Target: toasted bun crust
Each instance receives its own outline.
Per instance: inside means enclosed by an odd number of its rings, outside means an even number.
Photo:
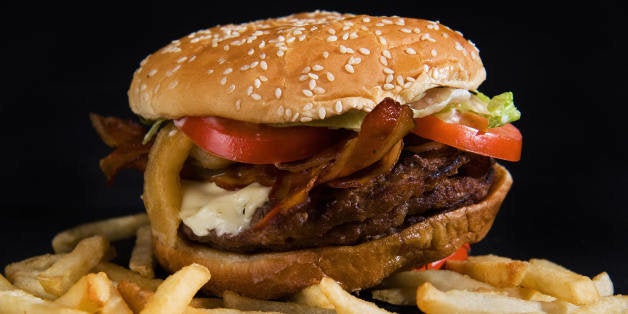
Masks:
[[[172,42],[144,59],[134,75],[128,94],[131,108],[136,114],[149,119],[164,118],[171,119],[186,116],[218,116],[252,122],[265,123],[304,122],[332,117],[353,109],[369,111],[387,96],[403,104],[416,100],[430,87],[445,86],[474,90],[484,81],[486,74],[477,49],[459,33],[437,22],[410,18],[342,14],[334,12],[316,11],[236,25],[218,26],[196,32]]]
[[[490,229],[501,204],[510,188],[512,179],[508,171],[499,164],[495,164],[495,181],[486,199],[479,203],[426,217],[426,219],[394,235],[353,246],[326,247],[277,253],[251,254],[239,254],[221,251],[188,242],[178,236],[177,230],[180,220],[178,216],[181,199],[179,172],[186,157],[193,144],[183,133],[178,131],[170,125],[160,132],[151,152],[145,174],[145,191],[143,197],[151,223],[156,257],[164,268],[173,272],[193,262],[208,266],[213,278],[203,289],[210,294],[219,295],[226,290],[232,290],[247,296],[267,299],[280,298],[310,285],[318,283],[323,276],[328,276],[338,281],[348,290],[356,290],[374,286],[394,272],[440,259],[450,254],[465,243],[475,243],[481,240]]]

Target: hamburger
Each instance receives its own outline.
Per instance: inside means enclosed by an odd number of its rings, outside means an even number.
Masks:
[[[230,290],[247,296],[266,299],[281,298],[320,281],[326,275],[352,291],[373,287],[390,274],[435,262],[486,236],[513,181],[502,161],[519,161],[522,137],[512,122],[521,116],[508,92],[490,98],[477,90],[487,76],[477,48],[460,33],[434,21],[411,18],[360,15],[315,11],[239,24],[221,25],[197,31],[174,41],[145,58],[135,72],[128,92],[130,107],[143,123],[92,114],[92,123],[104,141],[115,149],[99,163],[111,182],[119,170],[132,167],[144,172],[143,200],[150,220],[156,258],[165,271],[174,271],[193,262],[207,266],[213,277],[203,290],[212,296]]]

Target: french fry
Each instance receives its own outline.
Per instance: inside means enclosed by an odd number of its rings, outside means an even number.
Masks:
[[[56,296],[59,296],[66,292],[76,281],[86,274],[101,261],[109,249],[109,241],[101,236],[92,236],[81,240],[71,252],[61,257],[47,269],[40,273],[37,277],[45,291]]]
[[[91,312],[95,312],[101,309],[109,298],[111,292],[107,283],[108,280],[105,274],[101,272],[102,273],[89,273],[81,278],[68,289],[65,293],[55,300],[56,303],[69,307]]]
[[[222,299],[221,298],[201,297],[199,298],[193,298],[189,305],[192,307],[197,308],[203,308],[207,309],[214,308],[219,308],[224,307],[224,303]]]
[[[442,291],[447,291],[453,289],[480,290],[496,290],[496,288],[484,282],[472,278],[467,275],[453,271],[440,269],[441,270],[406,271],[398,272],[383,280],[379,287],[382,288],[411,288],[416,290],[419,286],[426,282],[430,282],[437,288]]]
[[[119,240],[133,237],[140,226],[148,224],[149,222],[146,212],[136,214],[112,218],[79,225],[61,232],[54,236],[52,242],[52,246],[55,253],[63,253],[70,252],[78,242],[85,238],[96,235],[100,235],[111,242]]]
[[[231,291],[225,291],[222,296],[225,307],[236,309],[243,311],[253,311],[276,312],[290,314],[294,313],[319,314],[330,314],[335,313],[333,310],[315,307],[291,302],[277,301],[264,300],[251,298],[240,295],[238,293]]]
[[[191,264],[180,269],[166,278],[151,297],[148,299],[146,304],[140,313],[143,314],[150,314],[161,313],[166,314],[185,313],[187,306],[201,287],[209,281],[211,276],[209,270],[204,266],[197,264]]]
[[[594,283],[590,278],[576,273],[548,260],[542,259],[530,259],[528,270],[521,284],[524,287],[531,288],[555,297],[577,305],[584,305],[597,302],[600,298],[599,293]]]
[[[129,262],[129,268],[143,276],[149,278],[154,278],[154,269],[155,263],[152,246],[152,238],[150,225],[143,225],[137,229],[135,245],[132,250]]]
[[[429,283],[425,283],[417,289],[417,305],[421,311],[432,314],[465,313],[470,314],[481,313],[485,314],[498,313],[544,313],[540,302],[528,301],[492,292],[477,292],[465,290],[450,290],[446,292],[441,291]]]
[[[614,294],[614,285],[607,272],[603,272],[593,277],[592,280],[596,287],[601,297],[610,296]]]
[[[351,294],[345,290],[334,280],[328,277],[323,277],[319,285],[323,292],[334,306],[337,313],[342,314],[374,313],[378,314],[383,313],[392,313],[379,307],[374,303],[361,299]]]
[[[393,288],[372,290],[371,295],[373,299],[396,305],[408,306],[416,304],[416,288],[409,288],[406,287],[402,288]]]
[[[115,282],[120,282],[124,280],[133,282],[140,286],[142,289],[146,290],[155,291],[157,288],[163,281],[162,279],[154,278],[147,278],[129,269],[119,265],[109,262],[102,262],[94,267],[93,271],[100,272],[100,271],[105,272],[110,279]]]
[[[44,254],[42,255],[34,256],[21,261],[10,263],[5,268],[5,273],[7,278],[16,288],[21,289],[37,297],[49,300],[56,298],[56,296],[45,291],[43,287],[39,282],[37,277],[40,273],[48,268],[63,256],[63,254]]]
[[[592,314],[603,313],[610,314],[615,313],[619,314],[628,312],[628,296],[624,295],[613,295],[603,297],[598,301],[592,304],[587,305],[579,308],[574,311],[573,314]]]
[[[120,294],[130,308],[134,313],[139,313],[144,307],[149,297],[151,297],[155,292],[148,290],[143,290],[140,286],[135,283],[130,281],[123,280],[118,283],[117,288]]]
[[[8,289],[6,290],[0,290],[0,313],[27,313],[50,314],[87,314],[88,312],[70,308],[54,302],[40,298],[26,292],[26,291],[19,289]]]
[[[325,295],[321,290],[319,284],[315,284],[307,287],[292,295],[289,299],[293,302],[310,306],[330,309],[334,309],[334,305],[329,301]]]
[[[482,256],[471,256],[464,260],[448,260],[445,265],[446,268],[460,273],[466,274],[473,278],[497,287],[514,287],[519,285],[523,279],[528,267],[528,262],[492,255],[484,255]]]
[[[89,273],[81,278],[64,294],[55,300],[55,303],[61,304],[73,308],[82,310],[93,313],[96,312],[103,314],[113,314],[117,313],[124,314],[129,314],[133,313],[129,307],[121,297],[117,289],[103,272],[97,273]]]
[[[0,291],[7,290],[12,290],[17,288],[13,286],[9,280],[0,273]]]
[[[504,291],[508,296],[516,297],[525,300],[535,301],[552,302],[556,300],[556,298],[552,296],[542,293],[539,291],[534,289],[522,287],[518,286],[519,287],[514,287],[504,288],[500,291]]]

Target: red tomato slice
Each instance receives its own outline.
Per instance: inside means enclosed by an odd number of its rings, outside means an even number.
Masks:
[[[267,164],[300,160],[311,156],[332,144],[340,138],[337,133],[338,131],[325,128],[300,126],[290,127],[274,127],[260,124],[244,122],[218,117],[185,117],[174,121],[175,125],[189,137],[197,145],[203,149],[219,157],[239,162],[255,164]]]
[[[467,120],[471,121],[470,125],[458,123],[448,123],[434,116],[428,116],[415,119],[415,127],[412,132],[422,137],[464,150],[500,159],[511,161],[520,161],[522,145],[522,136],[519,130],[513,125],[509,123],[499,127],[491,128],[483,128],[480,120],[484,118],[478,116],[472,119],[467,116]]]
[[[436,269],[441,269],[447,260],[465,260],[468,258],[468,254],[470,249],[470,244],[465,244],[457,250],[448,256],[442,259],[422,266],[415,269],[418,270]]]

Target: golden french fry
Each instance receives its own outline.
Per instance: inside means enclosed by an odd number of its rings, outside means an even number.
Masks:
[[[319,284],[315,284],[307,287],[292,295],[289,299],[293,302],[310,306],[330,309],[334,309],[334,305],[329,301],[325,295],[321,290]]]
[[[99,263],[108,251],[110,246],[108,240],[98,235],[81,240],[71,252],[64,255],[55,262],[47,269],[40,273],[37,277],[40,283],[46,292],[54,295],[59,296],[66,292],[76,281],[86,274]]]
[[[7,278],[16,288],[21,289],[37,297],[49,300],[56,298],[56,296],[50,293],[46,292],[40,283],[37,277],[41,272],[47,269],[63,256],[63,254],[44,254],[37,256],[31,257],[24,260],[8,264],[5,268],[5,273]]]
[[[409,288],[406,287],[402,288],[392,288],[372,290],[371,295],[374,300],[377,300],[391,304],[397,305],[408,306],[416,304],[416,288]]]
[[[573,314],[595,314],[599,313],[612,314],[628,313],[628,295],[613,295],[611,296],[607,296],[600,298],[600,300],[594,303],[587,305],[581,307],[573,311]]]
[[[118,283],[124,280],[133,282],[140,286],[142,289],[146,290],[155,291],[157,288],[163,281],[162,279],[154,278],[147,278],[129,269],[119,265],[109,262],[102,262],[94,267],[93,271],[100,272],[100,271],[105,272],[110,279],[111,280]]]
[[[563,300],[556,299],[548,303],[544,301],[540,302],[543,310],[549,314],[572,314],[575,310],[579,308],[578,306]]]
[[[143,225],[137,229],[135,245],[132,250],[129,262],[129,268],[134,271],[147,278],[154,278],[154,269],[155,263],[152,246],[152,238],[150,225]]]
[[[500,288],[507,287],[514,287],[519,285],[523,279],[528,267],[528,262],[492,255],[484,255],[482,256],[470,256],[465,260],[448,260],[445,265],[446,269],[452,270],[464,274],[466,274],[473,278],[478,280]]]
[[[275,301],[257,299],[246,297],[232,291],[225,291],[222,296],[225,307],[236,309],[243,311],[252,311],[277,312],[289,314],[294,313],[321,314],[328,314],[335,313],[333,310],[315,307],[291,302]]]
[[[544,313],[541,302],[529,301],[507,296],[493,292],[479,292],[464,290],[451,290],[444,292],[439,290],[429,283],[425,283],[417,289],[416,299],[418,308],[423,312],[432,314],[451,313],[464,313],[471,314],[480,313],[484,314],[497,313]]]
[[[149,223],[149,221],[146,213],[139,213],[131,215],[107,219],[89,223],[82,224],[63,231],[54,236],[52,242],[52,246],[55,253],[63,253],[71,251],[80,240],[96,235],[100,235],[111,242],[132,237],[135,235],[138,228]]]
[[[88,312],[70,308],[54,302],[40,298],[26,292],[26,291],[19,289],[8,289],[6,290],[0,290],[0,313],[27,313],[50,314],[87,314]]]
[[[419,286],[426,282],[432,283],[435,287],[442,291],[447,291],[453,289],[480,290],[496,290],[496,288],[484,282],[472,278],[467,275],[453,271],[440,269],[441,270],[407,271],[399,272],[383,280],[379,287],[384,288],[412,288],[416,290]]]
[[[90,273],[82,277],[68,289],[65,293],[55,300],[56,303],[69,307],[91,312],[95,312],[101,309],[109,298],[111,292],[107,283],[108,280],[105,274],[101,272],[102,273]]]
[[[578,274],[550,261],[543,259],[530,259],[528,270],[521,284],[524,287],[531,288],[565,301],[578,305],[584,305],[596,302],[600,299],[599,293],[594,283],[589,277]]]
[[[519,287],[514,287],[504,288],[500,291],[504,291],[508,296],[515,297],[525,300],[535,301],[552,302],[556,300],[556,298],[552,296],[543,293],[537,290],[518,286]]]
[[[16,287],[12,285],[10,281],[0,273],[0,291],[5,290],[11,290],[16,289]]]
[[[340,314],[376,313],[392,313],[379,307],[374,303],[361,299],[351,294],[345,290],[334,280],[328,277],[323,277],[319,285],[323,292],[334,306],[337,313]]]
[[[614,294],[614,285],[607,272],[603,272],[593,277],[592,280],[596,287],[601,297],[608,296],[610,296]]]
[[[204,266],[197,264],[191,264],[180,269],[166,278],[151,297],[148,299],[146,304],[140,313],[145,314],[161,313],[165,314],[184,313],[188,305],[200,288],[209,281],[211,276],[209,270]]]
[[[97,312],[101,314],[131,314],[133,313],[129,307],[122,298],[116,288],[103,271],[98,273],[89,273],[81,278],[64,294],[55,300],[55,303],[61,304],[73,308],[82,310],[93,313]]]

